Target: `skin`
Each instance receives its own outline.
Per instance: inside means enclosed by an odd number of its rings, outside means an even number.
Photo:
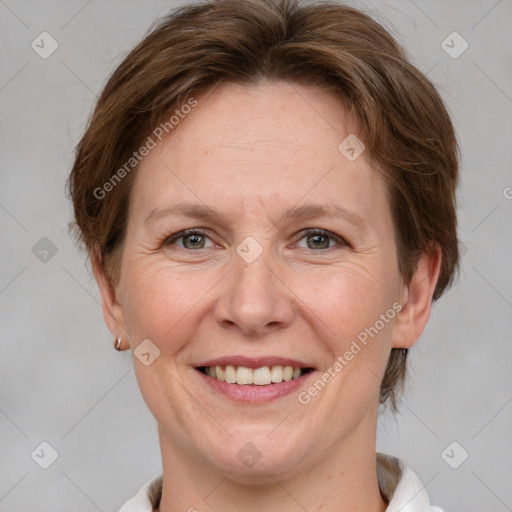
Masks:
[[[93,267],[103,297],[105,320],[114,336],[123,338],[123,348],[134,349],[148,337],[160,349],[160,356],[148,367],[134,357],[134,367],[142,395],[158,423],[164,480],[160,512],[195,509],[199,511],[384,511],[387,503],[380,495],[376,473],[375,445],[379,390],[391,347],[412,347],[427,322],[441,258],[438,247],[423,255],[411,282],[404,283],[398,270],[393,225],[385,185],[365,152],[351,163],[337,148],[349,133],[357,134],[357,125],[345,112],[341,101],[332,95],[305,85],[274,82],[252,86],[223,83],[198,101],[199,105],[140,163],[133,186],[119,281],[110,287],[97,258]],[[365,328],[371,326],[398,301],[403,309],[306,405],[300,404],[296,392],[264,404],[241,404],[209,389],[193,367],[201,361],[227,355],[280,356],[298,359],[317,369],[307,386],[319,379]],[[362,225],[353,225],[343,216],[294,219],[282,219],[284,209],[306,203],[338,205],[360,216]],[[225,215],[224,222],[169,215],[145,224],[150,212],[179,203],[201,203]],[[235,252],[238,245],[249,235],[260,244],[263,253],[249,264]],[[245,466],[236,454],[248,441],[258,448],[262,458],[252,467]],[[205,228],[205,238],[164,242],[170,235],[189,228]],[[328,231],[346,240],[347,245],[333,237],[316,239],[302,233],[307,227]]]

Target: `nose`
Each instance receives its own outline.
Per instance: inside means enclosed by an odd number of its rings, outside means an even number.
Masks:
[[[232,271],[228,275],[215,308],[215,318],[218,324],[225,328],[238,330],[251,337],[260,337],[290,325],[294,315],[294,294],[286,283],[286,279],[283,269],[267,249],[256,260],[249,263],[235,253]]]

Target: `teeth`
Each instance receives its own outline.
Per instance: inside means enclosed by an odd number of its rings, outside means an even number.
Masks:
[[[253,371],[249,368],[243,367],[239,367],[236,374],[236,380],[237,384],[244,385],[253,383]]]
[[[267,366],[255,369],[239,366],[228,365],[226,366],[214,366],[205,368],[205,373],[211,377],[230,383],[235,383],[241,385],[268,385],[272,383],[279,383],[284,381],[288,381],[301,377],[301,368],[294,368],[291,366]]]
[[[229,365],[225,367],[225,381],[229,383],[235,383],[237,379],[237,372],[236,370],[233,366]]]
[[[271,383],[271,372],[269,368],[270,367],[264,367],[253,370],[253,383],[256,385],[267,385]]]
[[[283,370],[283,379],[284,381],[288,381],[292,379],[293,377],[293,368],[290,366],[286,366]]]
[[[282,382],[283,378],[283,367],[281,366],[273,366],[271,370],[271,380],[273,383],[277,383]]]

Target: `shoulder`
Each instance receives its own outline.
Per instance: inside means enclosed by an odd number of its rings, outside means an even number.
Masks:
[[[159,475],[146,482],[140,489],[134,497],[124,503],[119,512],[152,512],[159,504],[161,495],[162,483],[162,476]]]
[[[386,454],[377,453],[377,470],[380,489],[382,494],[388,501],[388,506],[385,512],[443,512],[441,508],[431,505],[424,486],[420,481],[416,474],[397,458]]]

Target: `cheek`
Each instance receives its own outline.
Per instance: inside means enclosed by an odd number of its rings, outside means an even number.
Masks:
[[[377,320],[391,308],[397,297],[396,275],[388,270],[381,269],[376,265],[362,265],[350,264],[330,272],[305,273],[303,279],[296,281],[295,286],[301,290],[298,294],[315,314],[335,334],[338,341],[344,343],[354,338],[366,328],[374,325]]]
[[[381,379],[385,370],[391,347],[391,335],[396,312],[393,308],[397,297],[395,292],[396,286],[392,272],[385,273],[372,271],[367,267],[347,266],[328,279],[310,280],[311,284],[316,281],[307,304],[322,322],[316,321],[316,327],[323,323],[329,327],[319,334],[322,340],[322,350],[326,351],[326,364],[322,370],[334,376],[325,393],[322,391],[320,399],[329,410],[341,411],[349,407],[354,408],[354,418],[363,413],[378,398]],[[317,390],[309,388],[306,393],[313,397]],[[316,380],[311,385],[321,389],[323,385],[316,385]],[[322,379],[322,371],[317,378]]]
[[[145,402],[159,423],[165,425],[183,425],[188,424],[199,416],[196,403],[188,398],[183,392],[182,383],[187,377],[187,372],[191,370],[180,363],[193,336],[195,326],[194,315],[196,310],[195,306],[211,286],[207,285],[203,275],[202,279],[193,275],[179,275],[166,265],[155,262],[134,260],[126,266],[123,308],[126,323],[129,329],[133,350],[143,339],[150,339],[160,350],[159,356],[148,366],[141,364],[134,356],[134,368],[138,384]],[[181,440],[183,445],[189,441],[186,436]],[[170,402],[175,403],[173,407],[167,406]]]
[[[153,340],[160,346],[159,340],[166,339],[175,339],[171,334],[173,330],[180,328],[182,323],[186,320],[187,315],[193,308],[196,287],[201,285],[191,277],[179,275],[162,265],[140,264],[136,263],[126,267],[126,273],[127,279],[125,283],[123,307],[126,324],[135,346],[143,339],[148,338]]]

